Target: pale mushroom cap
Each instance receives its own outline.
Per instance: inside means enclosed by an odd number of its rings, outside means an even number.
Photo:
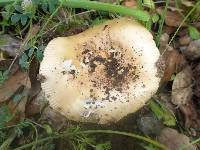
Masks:
[[[108,21],[103,24],[96,26],[81,33],[80,34],[68,37],[59,37],[52,40],[47,46],[44,53],[44,57],[40,67],[40,74],[46,79],[41,83],[42,88],[51,107],[64,115],[71,120],[85,122],[94,122],[102,124],[119,121],[119,120],[128,114],[136,111],[143,106],[148,99],[156,92],[159,86],[160,78],[157,74],[158,72],[156,65],[160,55],[159,51],[156,46],[152,36],[147,29],[135,21],[124,18]]]

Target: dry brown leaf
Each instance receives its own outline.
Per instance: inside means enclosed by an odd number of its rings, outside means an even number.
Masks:
[[[176,109],[172,103],[171,102],[171,95],[172,94],[168,93],[161,92],[157,94],[155,98],[156,99],[161,103],[161,105],[165,106],[166,109],[173,114],[174,114],[175,117]]]
[[[48,122],[54,129],[59,130],[65,125],[66,125],[66,120],[67,122],[66,118],[59,113],[48,106],[49,107],[47,107],[44,109],[41,117],[43,117],[41,118],[48,121]]]
[[[168,33],[170,35],[174,33],[177,29],[176,27],[167,26],[163,26],[163,32]]]
[[[24,86],[20,86],[13,94],[10,98],[5,101],[0,103],[0,106],[5,105],[7,106],[9,111],[12,115],[11,121],[10,119],[8,122],[5,122],[7,126],[15,125],[21,121],[25,119],[25,106],[27,101],[28,95],[29,90]]]
[[[0,50],[1,50],[7,54],[12,57],[15,57],[18,52],[19,47],[20,49],[21,41],[15,38],[11,37],[12,36],[5,34],[7,35],[0,35],[0,41],[3,41],[3,44],[0,44]]]
[[[136,8],[137,6],[137,4],[135,0],[126,0],[121,4],[123,5],[130,8]]]
[[[28,88],[30,88],[30,83],[27,73],[20,70],[19,69],[16,73],[9,77],[9,79],[5,81],[5,82],[0,88],[0,103],[5,101],[10,98],[21,85],[25,85]]]
[[[165,16],[165,21],[166,25],[174,27],[178,27],[181,23],[183,20],[183,16],[180,15],[178,11],[173,11],[167,10],[166,17]],[[162,7],[156,9],[158,13],[158,14],[162,15],[162,14],[164,10],[164,8],[160,8]],[[181,26],[186,26],[186,23],[185,23]]]
[[[194,94],[198,97],[200,97],[200,64],[197,66],[196,66],[193,72],[195,73],[193,73],[194,75],[195,84],[194,89]]]
[[[192,103],[192,101],[186,105],[182,105],[181,104],[180,109],[184,116],[185,120],[185,127],[188,128],[193,128],[200,129],[200,119],[199,115],[197,111],[197,109],[194,103]]]
[[[186,144],[189,144],[190,143],[190,139],[186,135],[178,133],[177,131],[171,128],[164,128],[161,132],[160,136],[158,137],[158,141],[166,146],[171,150],[177,150],[181,147]],[[197,150],[196,146],[194,145],[192,145],[188,147],[187,150]]]
[[[8,69],[11,64],[13,60],[11,59],[8,59],[4,60],[0,60],[0,71],[3,71]],[[11,76],[12,75],[17,72],[18,68],[19,70],[19,65],[15,63],[14,65],[13,63],[13,66],[10,71]]]
[[[177,74],[172,86],[172,103],[179,106],[183,104],[187,104],[190,100],[191,101],[193,93],[192,92],[192,72],[190,66],[188,65],[187,67],[182,70],[182,71]]]
[[[33,95],[31,98],[29,95],[29,99],[28,102],[26,106],[26,115],[27,117],[31,117],[38,114],[41,114],[44,109],[47,105],[49,103],[45,100],[44,95],[44,94],[41,90],[38,94],[37,92],[37,95]]]
[[[9,100],[8,107],[11,113],[12,113],[14,117],[10,122],[9,120],[8,125],[11,125],[16,124],[20,121],[25,119],[25,108],[28,96],[28,89],[27,89],[23,86],[22,85]],[[16,100],[16,97],[20,95],[25,95],[20,98],[21,99]]]
[[[186,58],[188,58],[190,60],[195,60],[199,58],[200,58],[200,38],[199,40],[195,40],[191,42],[190,43],[188,47],[186,47],[188,48],[182,51]]]
[[[183,61],[184,58],[183,57],[180,53],[175,50],[171,51],[167,51],[169,52],[165,53],[165,62],[166,66],[164,74],[161,81],[162,83],[165,82],[169,81],[171,78],[171,77],[173,74],[178,72],[181,61]]]
[[[180,37],[179,41],[180,45],[183,45],[181,46],[186,45],[187,45],[192,41],[191,37],[190,37],[187,35]]]
[[[190,7],[194,6],[194,2],[189,0],[181,0],[181,2],[184,6],[189,7]]]
[[[159,48],[161,55],[166,49],[167,44],[168,46],[169,38],[169,34],[165,33],[163,33],[160,38],[160,44]]]

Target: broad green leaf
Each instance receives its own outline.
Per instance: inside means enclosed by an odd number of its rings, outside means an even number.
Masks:
[[[47,0],[44,0],[42,3],[42,9],[45,13],[46,12],[48,8],[48,4]]]
[[[47,124],[45,124],[44,123],[43,128],[46,130],[47,134],[52,134],[53,132],[52,128]]]
[[[26,24],[28,17],[26,15],[22,14],[21,17],[21,24],[24,26]]]
[[[11,16],[11,20],[13,23],[17,23],[21,18],[21,14],[15,14]]]
[[[21,13],[23,13],[23,8],[19,5],[15,4],[17,5],[14,5],[15,10],[16,10]]]
[[[151,19],[150,20],[146,22],[146,27],[150,32],[151,30],[151,28],[153,23]]]
[[[200,39],[200,32],[197,30],[198,29],[192,26],[189,26],[188,28],[190,37],[195,40]]]
[[[149,8],[151,9],[155,9],[155,5],[153,0],[143,0],[144,5]]]
[[[28,52],[28,56],[31,57],[33,55],[35,48],[34,49],[33,47],[29,49]]]
[[[23,54],[21,58],[19,59],[19,63],[21,67],[21,68],[26,69],[28,69],[29,66],[28,57],[26,54]]]
[[[101,144],[96,145],[96,150],[111,150],[111,144],[109,140],[108,142]]]
[[[152,17],[153,24],[154,23],[158,22],[159,18],[159,15],[158,14],[153,14]]]
[[[58,0],[48,0],[49,8],[49,12],[52,13],[54,12],[58,4]]]
[[[161,105],[157,103],[152,99],[151,99],[148,104],[150,105],[148,105],[151,110],[158,119],[163,121],[163,125],[164,124],[168,126],[175,126],[176,124],[176,120],[174,115]]]
[[[24,120],[23,120],[19,123],[19,127],[22,128],[24,128],[30,126],[32,124],[31,120],[27,119]]]
[[[40,61],[42,61],[43,57],[43,52],[39,49],[37,49],[36,54],[36,58]]]

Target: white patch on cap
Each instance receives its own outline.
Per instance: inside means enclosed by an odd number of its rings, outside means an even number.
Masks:
[[[72,64],[72,60],[65,60],[62,64],[62,65],[66,72],[67,71],[76,70],[76,69],[75,65]]]
[[[93,111],[94,110],[89,110],[91,109],[87,110],[81,113],[81,117],[88,118]]]
[[[94,100],[90,98],[89,99],[85,99],[84,102],[84,108],[87,110],[84,110],[81,114],[81,116],[86,118],[90,116],[90,114],[94,112],[96,110],[94,109],[103,108],[105,107],[105,104],[100,100]]]

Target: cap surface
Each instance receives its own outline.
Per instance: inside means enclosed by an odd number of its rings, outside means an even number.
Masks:
[[[58,37],[49,42],[45,50],[43,60],[40,67],[40,75],[42,75],[45,80],[41,83],[42,89],[45,93],[46,98],[49,102],[51,107],[57,110],[71,120],[83,122],[93,122],[103,124],[114,122],[116,122],[128,114],[136,111],[143,106],[148,99],[156,92],[159,86],[160,79],[157,75],[158,71],[156,65],[160,55],[159,51],[156,46],[152,36],[147,29],[135,21],[125,18],[121,18],[108,21],[103,24],[96,26],[76,35],[68,37]]]

